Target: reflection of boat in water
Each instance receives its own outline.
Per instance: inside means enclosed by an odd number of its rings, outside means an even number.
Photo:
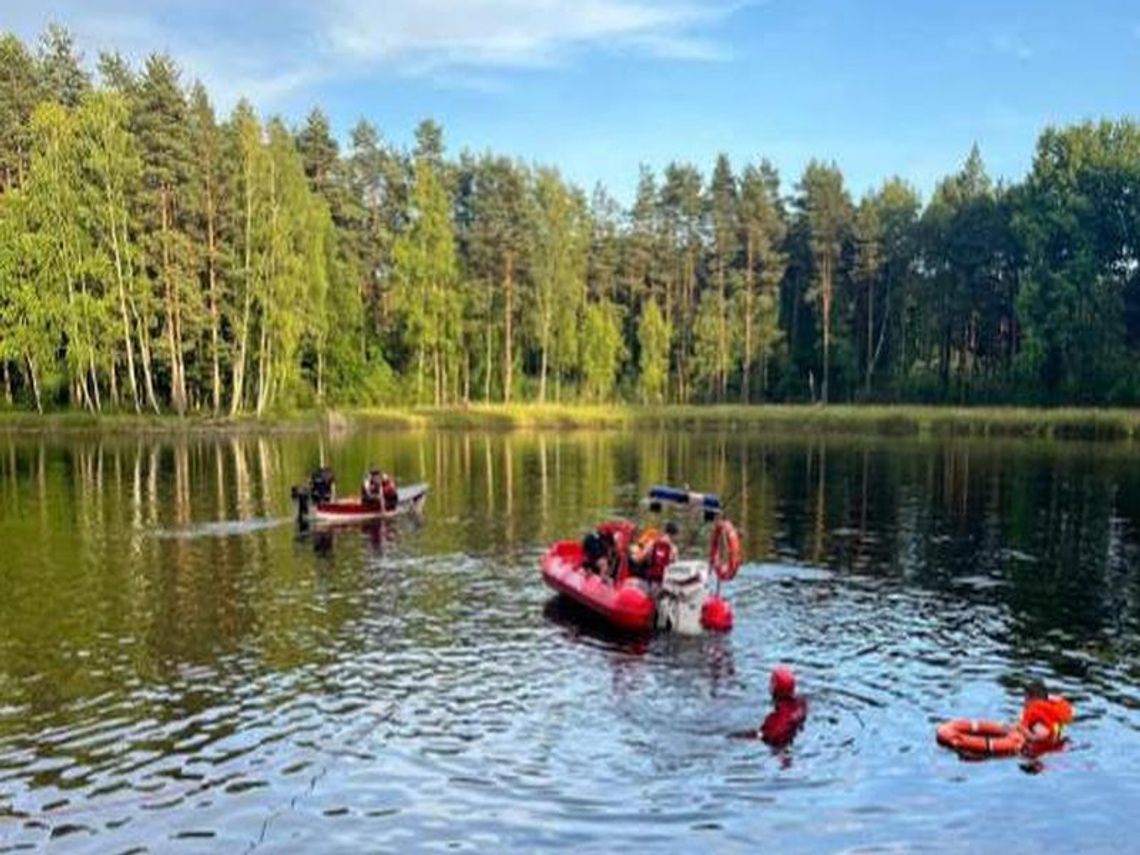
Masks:
[[[338,500],[314,503],[308,491],[294,488],[293,497],[297,504],[298,520],[327,525],[355,524],[389,519],[409,512],[416,513],[421,511],[426,500],[429,487],[425,482],[398,488],[395,506],[389,509],[381,503],[365,503],[355,499]]]
[[[595,646],[637,655],[642,655],[647,651],[650,638],[646,633],[632,633],[618,629],[603,619],[594,611],[567,597],[557,596],[548,599],[543,608],[543,615],[545,619],[559,626],[570,638],[587,639]]]

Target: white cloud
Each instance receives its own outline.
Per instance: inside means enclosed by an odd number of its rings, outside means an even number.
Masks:
[[[428,76],[442,86],[463,85],[491,91],[500,86],[506,69],[555,67],[569,63],[586,50],[677,61],[713,61],[727,58],[728,50],[709,35],[709,29],[736,9],[742,0],[323,0],[201,0],[192,8],[168,0],[47,0],[34,6],[27,3],[10,15],[0,12],[0,29],[11,28],[28,38],[53,19],[75,31],[81,47],[92,53],[115,47],[136,61],[154,50],[167,50],[194,76],[202,77],[224,106],[243,94],[265,106],[323,80],[377,73]]]
[[[654,40],[687,42],[691,30],[719,16],[723,11],[712,5],[676,2],[651,3],[640,0],[391,0],[381,3],[370,0],[330,0],[321,11],[334,54],[344,53],[359,60],[399,64],[410,61],[416,65],[532,66],[549,64],[570,48],[588,46],[613,47],[645,47],[647,53],[656,53]]]
[[[1022,61],[1027,61],[1033,56],[1033,52],[1029,45],[1017,36],[1006,34],[998,34],[990,37],[990,47],[996,52],[1003,55],[1010,56]]]

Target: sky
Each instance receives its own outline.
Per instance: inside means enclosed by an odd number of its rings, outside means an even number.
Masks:
[[[1030,167],[1036,135],[1049,124],[1140,114],[1140,3],[1109,0],[634,0],[0,0],[0,27],[33,42],[50,20],[70,28],[90,64],[101,50],[117,49],[138,62],[153,50],[170,52],[190,77],[201,77],[224,112],[244,94],[262,111],[299,123],[315,104],[323,107],[342,143],[357,120],[367,118],[398,145],[410,145],[417,121],[430,116],[443,125],[449,150],[493,151],[556,166],[587,191],[600,181],[623,203],[630,202],[642,162],[658,171],[671,160],[689,160],[708,173],[718,152],[726,152],[736,168],[765,156],[779,168],[787,193],[810,158],[837,162],[856,196],[899,174],[928,197],[939,177],[956,170],[976,141],[993,177],[1018,181]]]

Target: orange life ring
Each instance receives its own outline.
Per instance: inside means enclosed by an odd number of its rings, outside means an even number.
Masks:
[[[1026,741],[1025,735],[1019,728],[999,722],[980,720],[957,719],[946,722],[937,727],[936,736],[937,742],[941,745],[959,752],[979,756],[1011,756],[1021,753]]]
[[[710,566],[721,581],[730,581],[737,573],[742,562],[740,538],[734,526],[728,520],[722,519],[717,521],[712,533],[709,562]]]

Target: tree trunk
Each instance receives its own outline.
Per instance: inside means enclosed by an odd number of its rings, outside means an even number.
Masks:
[[[4,397],[4,401],[6,405],[11,406],[13,402],[12,389],[9,362],[3,359],[2,364],[3,377]]]
[[[122,331],[127,361],[127,369],[132,398],[132,404],[137,415],[141,409],[136,377],[133,340],[127,306],[127,299],[122,256],[119,242],[118,227],[115,215],[111,188],[109,184],[105,183],[108,200],[108,217],[110,222],[113,256],[115,268]]]
[[[89,368],[92,391],[92,403],[94,412],[101,412],[101,402],[99,389],[98,376],[94,358],[93,348],[89,353]]]
[[[424,364],[426,355],[424,342],[421,339],[417,361],[417,369],[416,402],[417,406],[422,405],[422,394],[423,384]]]
[[[829,357],[832,287],[831,258],[825,258],[823,262],[823,273],[821,285],[822,308],[823,314],[822,324],[823,340],[823,372],[821,386],[821,401],[825,406],[828,402],[829,384]]]
[[[866,348],[867,348],[866,365],[865,391],[869,395],[871,391],[871,385],[874,362],[873,351],[873,332],[874,326],[873,322],[874,298],[873,300],[874,286],[873,279],[869,279],[868,284],[867,313],[867,337]]]
[[[169,200],[168,190],[164,188],[160,193],[162,244],[162,257],[164,288],[166,301],[167,341],[171,359],[171,404],[176,413],[180,416],[184,415],[186,404],[185,385],[182,377],[180,332],[178,326],[177,287],[172,281],[170,251],[170,228],[168,204]]]
[[[443,403],[444,385],[445,381],[438,342],[433,348],[434,401],[436,407],[440,407]]]
[[[263,312],[260,327],[258,354],[258,384],[256,394],[256,415],[261,416],[265,408],[268,395],[269,371],[269,348],[266,319]]]
[[[719,387],[718,392],[718,400],[723,403],[727,398],[727,375],[728,371],[727,338],[727,300],[724,261],[721,257],[718,261],[719,295],[720,304],[719,309],[718,362]]]
[[[117,377],[117,366],[113,360],[109,370],[109,390],[112,408],[117,412],[120,408],[120,402]]]
[[[539,399],[539,403],[545,403],[546,399],[547,373],[548,362],[549,322],[544,322],[542,331],[541,352],[540,386]]]
[[[244,393],[244,379],[247,355],[252,289],[252,214],[253,200],[251,184],[252,180],[251,170],[247,163],[245,170],[245,186],[244,259],[243,270],[244,298],[243,313],[238,344],[238,356],[232,366],[231,399],[230,415],[235,415],[240,411]]]
[[[40,388],[34,361],[29,355],[26,359],[27,363],[29,380],[32,389],[37,412],[42,415],[43,409]]]
[[[508,405],[511,401],[513,381],[513,334],[512,330],[513,316],[513,252],[507,251],[505,258],[504,287],[505,291],[505,329],[504,352],[504,380],[503,399]]]
[[[323,345],[317,349],[317,364],[316,391],[317,401],[323,404],[323,378],[324,368]]]
[[[217,416],[221,407],[221,383],[219,349],[219,313],[216,282],[216,245],[213,189],[207,176],[206,195],[207,265],[209,313],[211,326],[212,394],[212,413]],[[319,389],[320,376],[318,368],[318,399],[320,395]]]
[[[752,340],[754,272],[754,237],[749,233],[746,244],[746,280],[745,284],[744,353],[742,368],[742,380],[741,399],[744,404],[749,403],[750,391],[750,368],[753,360],[752,349]]]
[[[486,352],[485,365],[484,394],[483,399],[485,403],[490,403],[491,397],[491,382],[493,359],[493,333],[491,324],[488,323],[486,330]]]
[[[143,319],[135,309],[134,313],[136,322],[139,328],[140,361],[143,372],[144,388],[147,404],[156,414],[160,412],[160,408],[154,386],[149,332]]]
[[[464,358],[463,391],[462,401],[465,406],[470,403],[470,382],[471,378],[470,363],[470,352],[465,348],[464,351]]]

